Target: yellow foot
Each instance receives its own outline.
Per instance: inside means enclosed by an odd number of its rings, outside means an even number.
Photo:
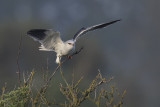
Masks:
[[[73,57],[68,55],[67,58],[69,59],[73,59],[71,58]]]

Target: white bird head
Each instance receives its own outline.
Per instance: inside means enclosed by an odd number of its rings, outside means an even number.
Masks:
[[[68,40],[64,43],[69,47],[73,47],[75,44],[74,40]]]

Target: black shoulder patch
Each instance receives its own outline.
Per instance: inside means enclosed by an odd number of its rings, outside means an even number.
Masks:
[[[43,29],[33,29],[29,31],[28,30],[27,35],[28,35],[33,37],[39,40],[43,40],[44,39],[46,35],[45,32],[49,30]]]

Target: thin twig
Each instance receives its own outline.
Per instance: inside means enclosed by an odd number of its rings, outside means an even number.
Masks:
[[[80,51],[77,51],[70,56],[73,56],[80,53],[82,51],[83,47],[82,47],[78,50]]]
[[[95,89],[95,92],[94,101],[96,101],[97,95],[97,89]]]
[[[20,71],[19,60],[20,55],[21,51],[20,52],[21,48],[22,40],[22,35],[19,42],[18,54],[17,55],[17,61],[16,59],[17,63],[17,72],[16,72],[18,76],[18,82],[20,86],[21,84]]]
[[[24,85],[27,85],[29,81],[30,79],[31,81],[34,74],[33,70],[28,77],[26,81],[25,79]]]
[[[47,63],[46,67],[47,71],[46,72],[45,81],[47,81],[48,77],[49,70],[48,65],[49,67],[49,61],[47,57]]]
[[[5,99],[4,98],[4,94],[6,90],[7,84],[6,82],[3,88],[2,86],[2,91],[1,100]]]
[[[75,79],[74,75],[74,71],[73,70],[72,77],[72,87],[74,87],[74,77]]]
[[[60,68],[60,71],[62,78],[68,87],[68,83],[63,74],[62,67],[61,69],[62,65]]]

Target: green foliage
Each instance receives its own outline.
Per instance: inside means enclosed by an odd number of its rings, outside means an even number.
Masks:
[[[41,89],[34,93],[35,95],[34,97],[33,95],[32,88],[33,86],[32,81],[34,77],[34,72],[33,70],[29,76],[28,77],[26,81],[24,78],[24,84],[14,90],[9,92],[10,93],[5,93],[6,87],[6,86],[2,88],[2,94],[0,99],[0,103],[1,107],[26,107],[30,106],[35,107],[56,106],[55,105],[59,106],[72,107],[76,107],[81,106],[83,102],[91,102],[97,106],[98,107],[122,107],[123,103],[123,99],[125,94],[126,94],[126,91],[124,91],[124,93],[120,95],[120,94],[116,88],[112,86],[108,85],[113,78],[107,79],[103,77],[102,76],[100,72],[98,74],[86,88],[87,89],[80,89],[79,84],[85,82],[84,80],[83,82],[83,77],[81,77],[78,81],[74,83],[73,80],[71,83],[67,82],[66,78],[64,76],[62,71],[60,69],[61,76],[64,82],[62,85],[62,83],[58,83],[61,85],[59,87],[60,91],[63,95],[66,100],[63,102],[58,103],[54,101],[48,101],[46,94],[47,90],[49,87],[48,86],[50,82],[49,79],[45,83],[41,88]]]
[[[30,99],[30,90],[28,86],[24,86],[22,87],[18,87],[18,89],[17,89],[5,94],[2,94],[0,101],[0,103],[1,107],[23,107],[29,103]],[[4,91],[5,89],[6,88],[1,89]]]

